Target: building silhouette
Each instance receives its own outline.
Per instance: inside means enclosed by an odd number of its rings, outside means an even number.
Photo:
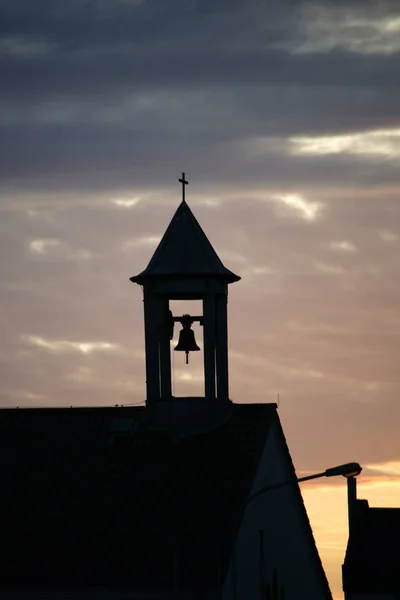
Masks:
[[[356,499],[356,483],[354,479],[354,493],[349,499],[349,537],[342,571],[345,600],[400,600],[400,551],[399,547],[400,529],[400,508],[390,508],[370,507],[367,499]]]
[[[183,198],[147,268],[130,280],[143,287],[146,366],[146,406],[85,408],[5,409],[0,411],[0,463],[2,483],[0,521],[2,547],[0,565],[0,597],[22,600],[55,599],[153,600],[178,598],[204,600],[331,599],[331,595],[315,543],[275,404],[234,403],[229,399],[227,286],[241,279],[223,265],[184,198],[186,179],[182,175]],[[175,398],[171,385],[171,343],[174,327],[181,327],[178,349],[186,354],[190,366],[190,354],[203,345],[204,365],[204,396]],[[170,300],[202,301],[202,314],[171,314]],[[203,327],[203,341],[195,340],[191,326],[196,321]],[[287,480],[288,485],[257,495],[261,489]]]

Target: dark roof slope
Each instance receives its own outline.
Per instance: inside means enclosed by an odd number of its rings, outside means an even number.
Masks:
[[[357,500],[343,568],[343,588],[346,592],[371,593],[381,593],[400,592],[400,508],[370,508],[367,500]]]
[[[332,596],[328,581],[315,542],[311,526],[301,492],[299,484],[295,484],[295,488],[297,497],[303,519],[304,526],[308,539],[308,546],[314,557],[315,563],[317,567],[322,585],[325,590],[325,598],[328,600],[332,600]],[[283,455],[287,457],[288,465],[294,481],[297,477],[295,469],[280,421],[278,423],[281,433],[280,439],[284,445],[284,450]]]
[[[221,278],[230,284],[241,279],[224,266],[186,202],[182,201],[175,213],[166,231],[146,269],[138,275],[131,278],[131,281],[142,284],[149,278],[164,276],[209,276]]]
[[[231,417],[213,430],[184,438],[161,432],[144,430],[145,411],[143,407],[0,410],[0,471],[1,475],[0,528],[3,555],[0,561],[0,583],[71,583],[173,585],[174,574],[181,585],[216,586],[226,569],[241,507],[248,493],[263,450],[270,423],[276,417],[276,405],[234,405]]]

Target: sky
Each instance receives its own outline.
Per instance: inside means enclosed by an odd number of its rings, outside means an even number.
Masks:
[[[0,1],[0,237],[1,375],[0,406],[65,406],[143,403],[145,391],[142,290],[128,280],[145,268],[182,197],[178,179],[184,170],[189,181],[186,199],[225,265],[243,278],[229,288],[230,379],[233,402],[276,402],[279,394],[279,413],[298,475],[316,472],[343,462],[358,461],[364,467],[357,489],[374,506],[400,506],[400,450],[398,442],[400,377],[397,363],[400,331],[400,202],[400,128],[399,97],[400,7],[398,1],[338,0],[34,0],[4,0]],[[335,600],[341,599],[341,569],[347,536],[345,480],[320,480],[302,485],[306,505]],[[189,368],[174,354],[174,388],[177,395],[200,393],[202,382],[201,357],[194,355]]]

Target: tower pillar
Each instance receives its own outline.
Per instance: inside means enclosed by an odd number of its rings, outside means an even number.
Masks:
[[[206,397],[211,399],[216,397],[216,366],[215,359],[216,353],[215,349],[216,341],[216,331],[215,296],[209,292],[203,300],[203,313],[204,319],[203,323],[204,357],[204,372],[205,394]]]
[[[143,301],[144,305],[145,335],[145,350],[146,372],[146,397],[148,403],[160,400],[160,370],[159,339],[159,323],[160,309],[156,295],[145,288]]]
[[[217,375],[217,398],[220,400],[229,399],[229,385],[228,362],[228,334],[227,311],[227,295],[223,294],[219,294],[216,298],[216,314],[217,318],[216,341],[216,353]]]
[[[161,396],[162,399],[170,399],[172,396],[171,371],[171,354],[169,314],[169,302],[168,298],[164,296],[165,297],[160,298],[160,311],[163,318],[160,329],[159,349]]]

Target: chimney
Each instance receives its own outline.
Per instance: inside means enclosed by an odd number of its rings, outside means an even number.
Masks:
[[[347,477],[347,481],[348,503],[348,512],[349,532],[350,534],[351,525],[354,514],[357,499],[356,476]]]

